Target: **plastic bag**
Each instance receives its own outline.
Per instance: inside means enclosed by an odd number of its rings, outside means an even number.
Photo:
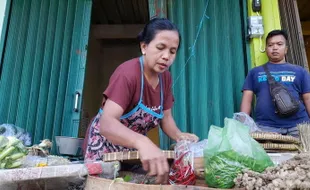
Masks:
[[[170,170],[169,175],[169,183],[172,185],[194,185],[196,181],[196,177],[193,168],[193,155],[191,151],[190,150],[189,146],[192,142],[185,140],[184,140],[177,142],[177,143],[175,147],[175,157],[174,162]]]
[[[28,155],[23,159],[22,163],[22,167],[24,168],[33,167],[42,167],[51,166],[68,165],[72,163],[67,159],[63,157],[51,155],[49,155],[45,157]]]
[[[207,144],[208,140],[207,139],[203,139],[205,140],[202,140],[196,143],[191,143],[189,144],[189,148],[195,158],[198,157],[203,157],[203,152]]]
[[[9,136],[13,136],[22,141],[22,143],[26,146],[31,146],[32,142],[31,141],[31,135],[22,128],[16,126],[12,124],[1,124],[0,127],[0,135],[8,137]]]
[[[224,188],[230,188],[234,186],[234,180],[241,171],[246,168],[257,172],[263,172],[268,166],[273,166],[273,162],[259,143],[250,136],[248,127],[236,120],[225,118],[225,126],[222,128],[215,126],[211,126],[209,133],[208,143],[204,152],[205,162],[205,180],[209,187]]]
[[[234,113],[233,118],[234,119],[240,122],[249,127],[250,127],[250,132],[252,133],[257,131],[261,131],[262,130],[258,128],[254,120],[247,114],[243,112],[237,112],[239,113]]]

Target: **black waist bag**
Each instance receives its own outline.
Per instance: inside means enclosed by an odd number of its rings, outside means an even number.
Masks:
[[[299,106],[300,102],[294,98],[288,90],[280,83],[275,81],[273,77],[271,75],[266,64],[263,67],[267,75],[268,83],[269,83],[270,93],[275,106],[275,113],[280,116],[283,117],[287,117],[291,116],[295,114],[299,111]]]

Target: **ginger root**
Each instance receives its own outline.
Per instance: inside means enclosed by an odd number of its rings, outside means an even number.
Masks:
[[[293,189],[310,189],[310,153],[302,153],[297,155],[293,158],[281,164],[274,167],[270,167],[266,169],[263,173],[259,173],[248,170],[244,170],[242,174],[239,174],[235,180],[235,184],[237,188],[245,188],[249,190],[260,190]]]

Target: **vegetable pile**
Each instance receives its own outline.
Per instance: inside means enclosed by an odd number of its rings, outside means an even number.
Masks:
[[[21,159],[28,154],[28,152],[21,140],[20,140],[15,137],[11,137],[0,136],[0,169],[9,169],[21,167],[22,163]]]
[[[232,150],[221,152],[213,156],[206,161],[205,170],[205,174],[206,182],[210,187],[229,188],[234,187],[234,180],[240,172],[241,173],[243,169],[249,168],[257,172],[263,172],[266,167],[273,165],[272,161],[268,162],[270,160],[256,160],[248,156],[244,156]]]
[[[258,189],[266,190],[273,189],[310,189],[310,153],[303,153],[296,156],[292,159],[285,162],[275,167],[270,167],[266,169],[263,173],[259,173],[252,171],[246,170],[235,179],[236,187],[244,187],[249,190]]]

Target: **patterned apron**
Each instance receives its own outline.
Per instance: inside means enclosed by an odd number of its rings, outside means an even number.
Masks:
[[[160,107],[160,112],[158,113],[152,110],[143,104],[143,89],[144,85],[143,64],[143,59],[144,58],[140,57],[141,79],[141,85],[140,98],[138,104],[131,111],[124,115],[120,118],[120,122],[127,127],[132,130],[138,133],[145,135],[150,130],[159,125],[160,120],[163,118],[163,88],[162,79],[159,75],[160,81],[160,96],[161,100]],[[103,154],[106,153],[126,151],[130,151],[135,149],[130,149],[122,146],[113,144],[107,140],[104,136],[100,135],[99,131],[100,125],[99,121],[103,111],[101,108],[92,123],[90,127],[88,138],[87,148],[85,154],[85,161],[94,161],[103,159]]]

